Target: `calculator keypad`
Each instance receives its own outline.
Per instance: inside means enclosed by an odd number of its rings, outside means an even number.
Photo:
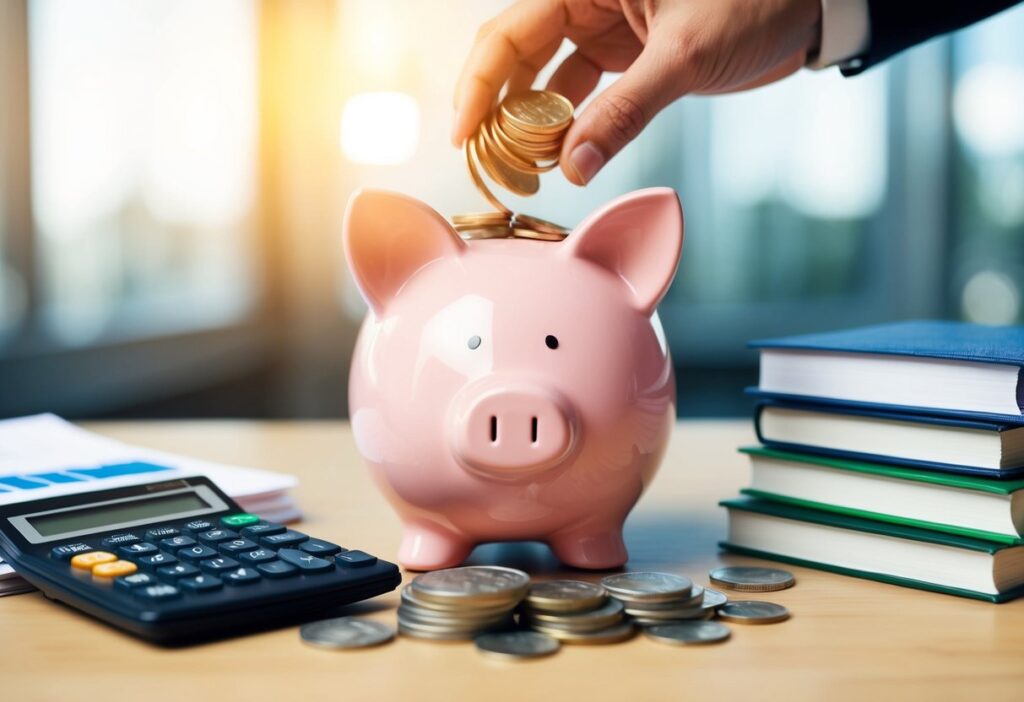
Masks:
[[[213,557],[218,555],[217,551],[207,546],[198,544],[177,551],[178,558],[196,563],[202,560]]]
[[[199,561],[200,568],[206,572],[215,575],[239,567],[239,562],[229,557],[218,557]]]
[[[189,536],[177,535],[160,541],[160,546],[164,551],[175,552],[179,549],[189,547],[196,545],[196,541]]]
[[[129,561],[121,560],[116,560],[112,562],[102,563],[94,566],[91,571],[93,576],[97,578],[104,578],[109,579],[134,574],[138,569],[137,565]]]
[[[157,546],[151,543],[140,541],[119,547],[118,551],[122,556],[128,558],[157,553],[159,550]]]
[[[167,580],[175,580],[185,577],[193,577],[200,574],[200,570],[194,566],[186,563],[177,563],[177,564],[160,567],[156,570],[156,574],[162,579]]]
[[[198,596],[223,590],[224,586],[243,586],[266,581],[282,581],[375,564],[377,558],[361,551],[350,551],[336,544],[245,514],[234,514],[213,523],[208,520],[193,520],[182,526],[155,527],[139,533],[117,533],[101,540],[110,550],[96,550],[92,545],[82,542],[63,544],[52,549],[51,558],[66,562],[79,573],[91,573],[96,584],[113,584],[115,590],[151,603],[175,600],[185,595]]]

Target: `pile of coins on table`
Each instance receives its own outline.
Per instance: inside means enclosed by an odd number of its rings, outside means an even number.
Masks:
[[[526,573],[506,567],[471,566],[424,573],[403,588],[398,613],[398,631],[405,637],[438,641],[473,641],[481,654],[508,659],[538,658],[556,653],[562,644],[608,644],[631,639],[639,627],[650,640],[673,645],[695,645],[722,642],[730,637],[730,629],[722,623],[765,624],[783,621],[790,616],[786,608],[770,602],[747,600],[731,601],[721,592],[695,584],[683,576],[656,572],[621,573],[605,577],[600,584],[573,580],[531,581]],[[345,617],[303,625],[300,636],[309,644],[331,648],[359,648],[391,641],[395,631],[381,622]],[[794,586],[795,580],[789,572],[773,568],[725,567],[712,570],[708,579],[718,587],[744,592],[770,592]]]
[[[505,97],[464,144],[464,153],[469,174],[476,187],[496,211],[455,215],[452,219],[453,226],[465,239],[482,239],[516,237],[559,242],[567,236],[567,230],[559,225],[528,215],[514,213],[497,198],[482,177],[482,172],[502,188],[522,196],[534,195],[539,189],[539,174],[557,167],[563,139],[573,121],[573,105],[564,96],[548,91],[527,91]]]
[[[514,624],[513,613],[527,592],[530,578],[522,571],[501,567],[468,567],[430,572],[419,576],[402,590],[398,616],[399,633],[412,637],[439,640],[459,640],[472,639],[476,633],[493,629],[508,628]]]

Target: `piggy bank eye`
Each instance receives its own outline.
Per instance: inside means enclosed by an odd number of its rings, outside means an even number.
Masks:
[[[558,340],[555,336],[551,335],[547,335],[545,339],[545,343],[548,348],[553,350],[558,348],[559,344]]]
[[[482,341],[480,337],[475,335],[470,337],[467,343],[469,349],[474,350],[480,346]]]

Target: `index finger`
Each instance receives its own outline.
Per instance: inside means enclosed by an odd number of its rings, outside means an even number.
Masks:
[[[455,101],[456,120],[451,138],[457,146],[473,132],[484,118],[519,61],[541,50],[563,36],[566,23],[566,11],[562,0],[521,0],[482,26],[456,84]]]

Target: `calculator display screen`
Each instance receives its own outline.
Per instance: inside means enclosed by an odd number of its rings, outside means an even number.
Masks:
[[[136,499],[98,506],[92,506],[29,517],[27,521],[37,531],[40,536],[47,537],[68,533],[74,533],[131,522],[154,520],[171,515],[211,509],[211,505],[194,492],[188,491],[168,495]]]

